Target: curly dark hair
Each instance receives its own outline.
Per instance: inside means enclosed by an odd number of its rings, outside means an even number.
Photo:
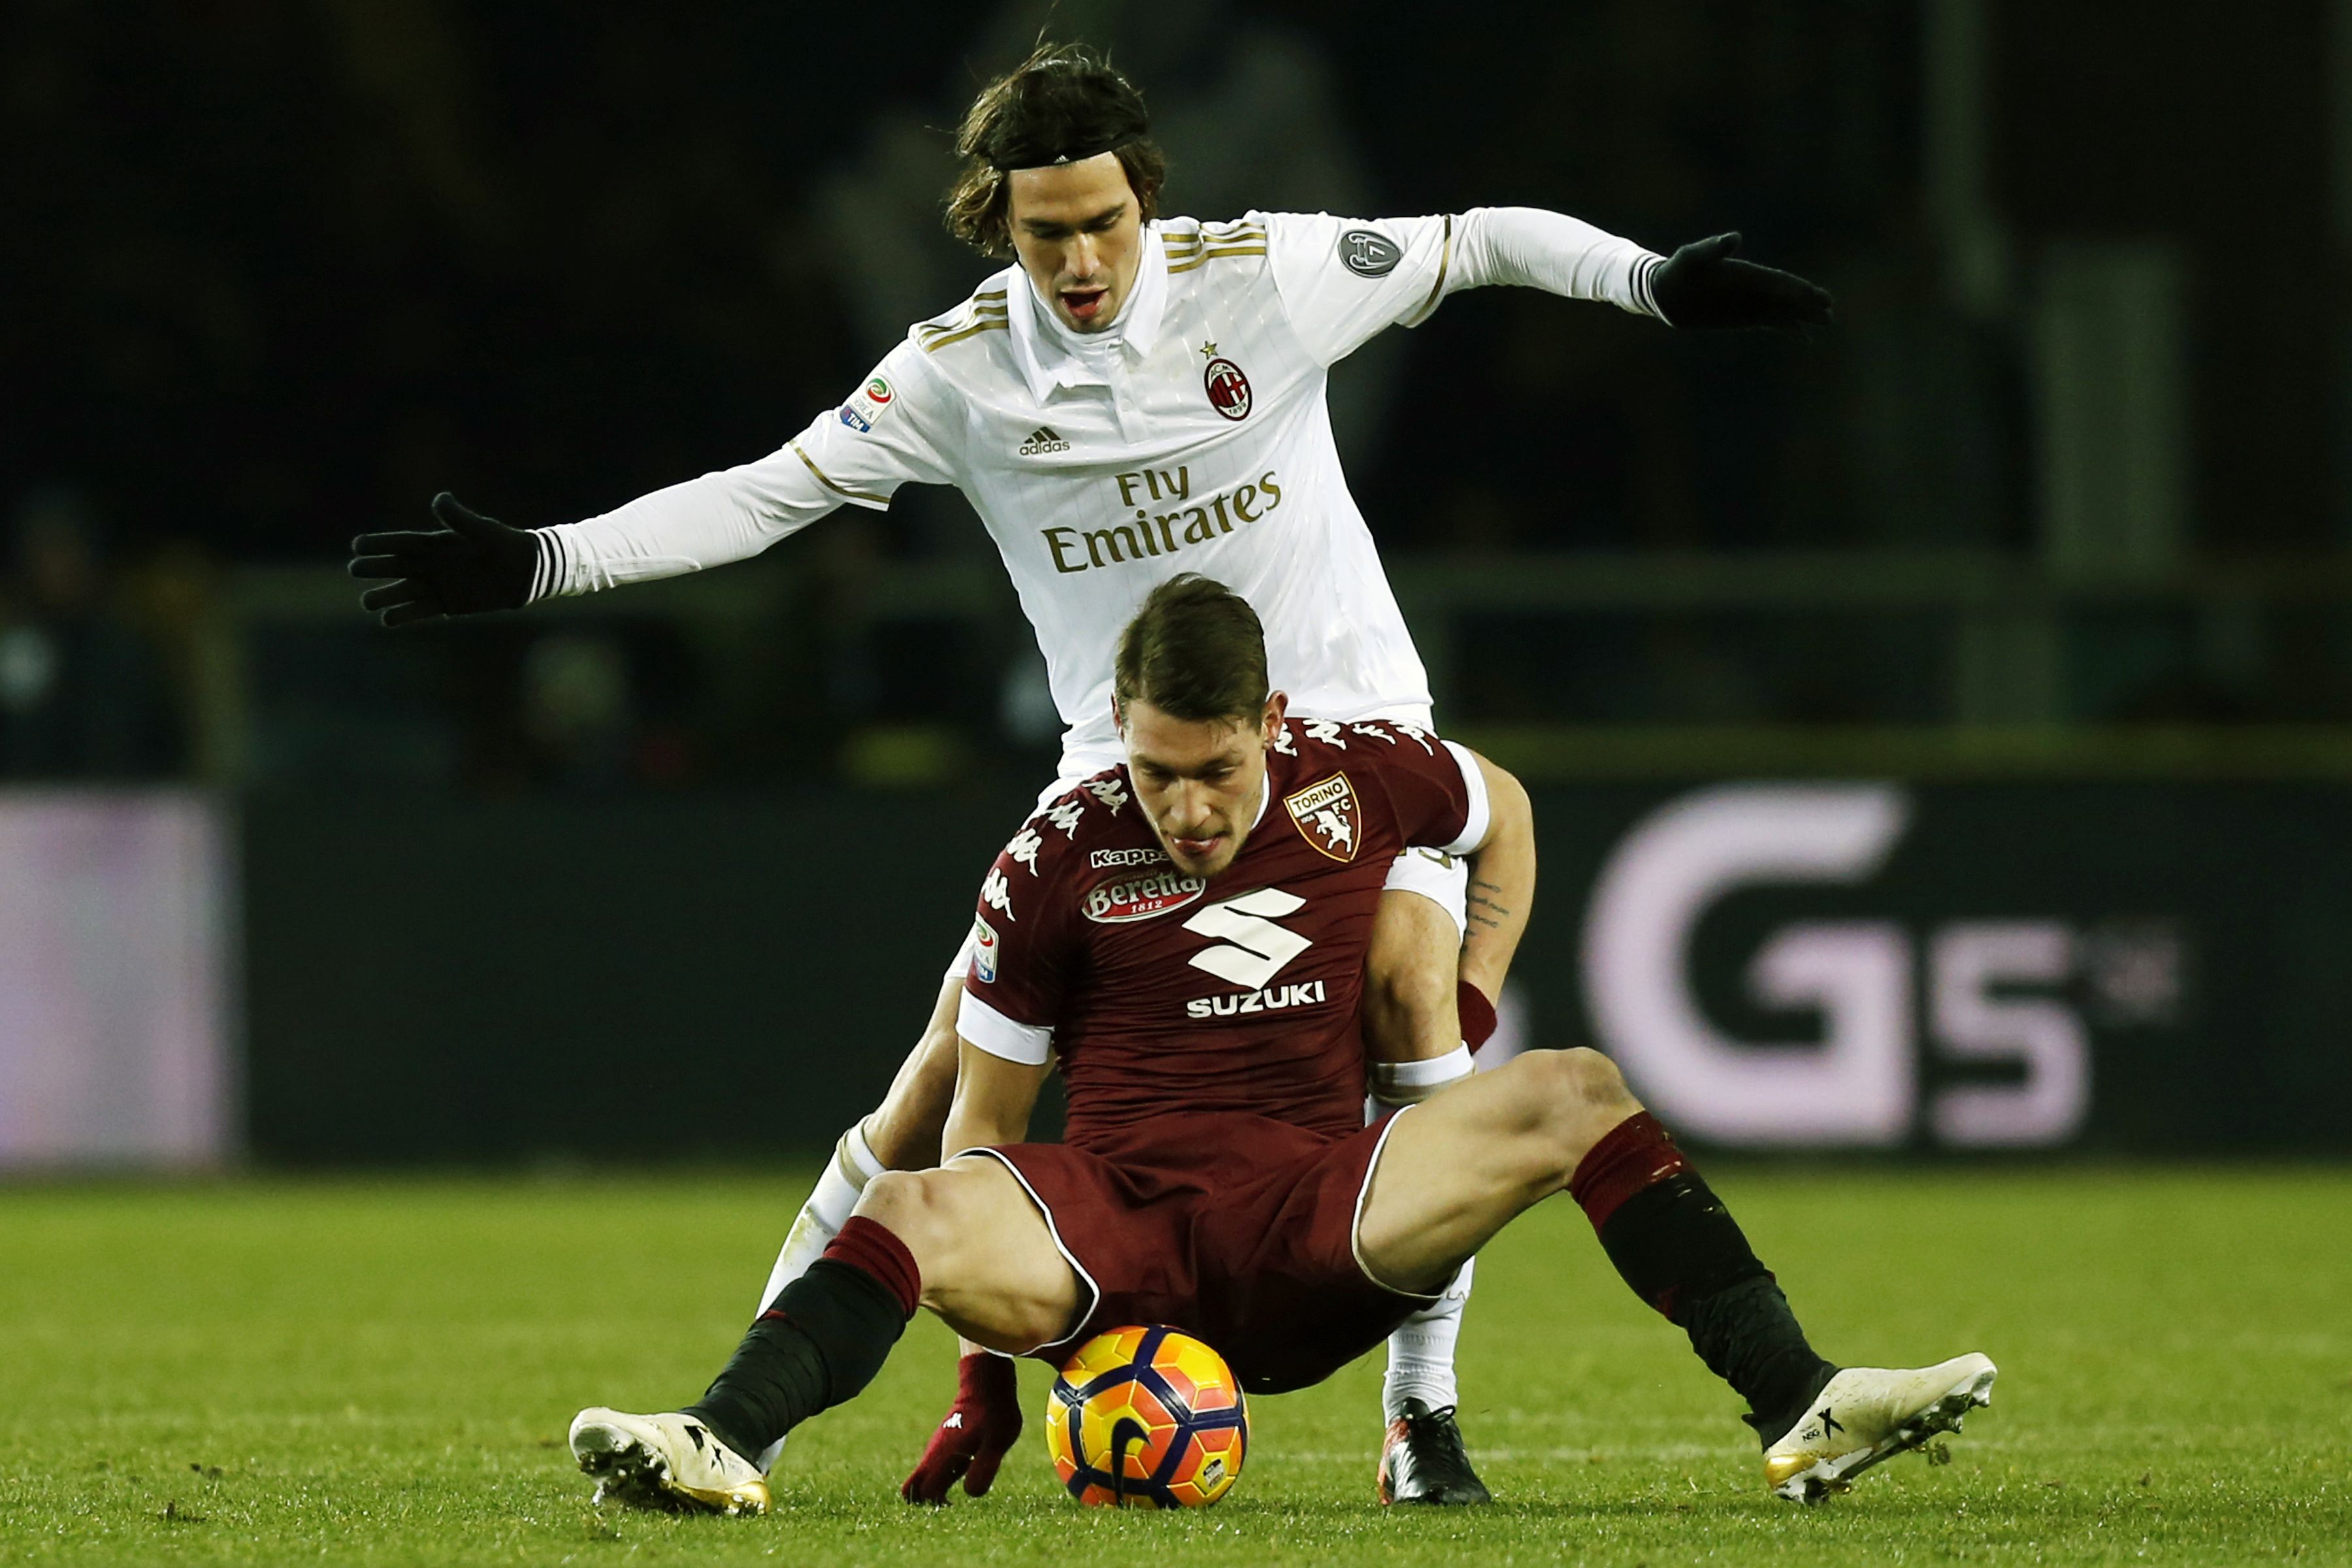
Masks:
[[[1149,135],[1149,121],[1139,91],[1098,52],[1082,44],[1041,43],[1019,66],[985,85],[968,110],[955,139],[961,169],[946,200],[945,221],[950,233],[992,258],[1011,255],[1007,179],[1010,171],[1115,153],[1146,222],[1156,216],[1166,169],[1165,157]]]

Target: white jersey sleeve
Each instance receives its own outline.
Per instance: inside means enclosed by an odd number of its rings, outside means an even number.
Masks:
[[[755,555],[845,503],[883,510],[902,483],[954,483],[962,426],[961,401],[929,364],[912,341],[899,343],[843,405],[819,414],[801,434],[764,458],[658,489],[596,518],[541,531],[552,548],[543,594],[574,595],[696,571]]]
[[[1454,219],[1452,216],[1362,220],[1321,214],[1251,214],[1266,226],[1268,264],[1286,317],[1308,352],[1326,366],[1340,360],[1391,324],[1415,325],[1429,314],[1442,300],[1454,260]]]
[[[1263,215],[1269,235],[1269,260],[1285,310],[1304,343],[1325,365],[1338,362],[1389,325],[1418,326],[1446,296],[1464,289],[1497,283],[1528,286],[1572,298],[1612,303],[1631,312],[1657,315],[1646,285],[1660,258],[1638,245],[1568,216],[1536,208],[1473,208],[1460,215],[1368,220],[1318,215]]]

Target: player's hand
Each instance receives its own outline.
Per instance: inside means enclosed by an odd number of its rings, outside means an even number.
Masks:
[[[1675,328],[1706,330],[1759,328],[1799,333],[1830,324],[1834,304],[1829,292],[1794,274],[1734,258],[1743,240],[1735,231],[1685,245],[1656,268],[1650,280],[1651,294],[1665,321]]]
[[[982,1352],[965,1355],[959,1363],[958,1395],[950,1412],[934,1433],[918,1466],[902,1485],[901,1497],[909,1503],[945,1504],[959,1478],[969,1496],[981,1497],[989,1490],[1003,1456],[1019,1438],[1023,1425],[1014,1363],[1009,1359]]]
[[[520,607],[530,600],[542,543],[532,531],[514,528],[470,511],[446,491],[435,496],[431,509],[444,528],[429,531],[365,533],[352,540],[350,574],[361,579],[392,579],[362,594],[362,607],[378,614],[383,626],[395,626],[427,618]]]

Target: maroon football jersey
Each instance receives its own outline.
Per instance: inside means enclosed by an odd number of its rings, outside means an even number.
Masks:
[[[1409,847],[1461,854],[1486,835],[1486,793],[1470,752],[1412,725],[1382,721],[1347,724],[1292,718],[1270,751],[1264,807],[1234,863],[1209,881],[1175,868],[1132,796],[1125,766],[1106,771],[1056,799],[1008,844],[983,882],[959,1030],[979,1048],[1034,1064],[1057,1056],[1068,1095],[1067,1142],[1108,1152],[1127,1131],[1164,1111],[1244,1111],[1339,1136],[1361,1126],[1365,1069],[1358,1012],[1369,936],[1391,860]]]

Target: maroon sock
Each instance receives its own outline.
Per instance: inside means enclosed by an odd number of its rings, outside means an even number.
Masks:
[[[1688,1169],[1686,1162],[1661,1123],[1645,1110],[1626,1119],[1601,1139],[1584,1156],[1570,1180],[1569,1190],[1598,1232],[1633,1194]]]
[[[887,1227],[862,1216],[852,1215],[820,1257],[863,1269],[878,1280],[897,1297],[905,1317],[911,1319],[919,1305],[921,1290],[919,1268],[907,1246]]]

